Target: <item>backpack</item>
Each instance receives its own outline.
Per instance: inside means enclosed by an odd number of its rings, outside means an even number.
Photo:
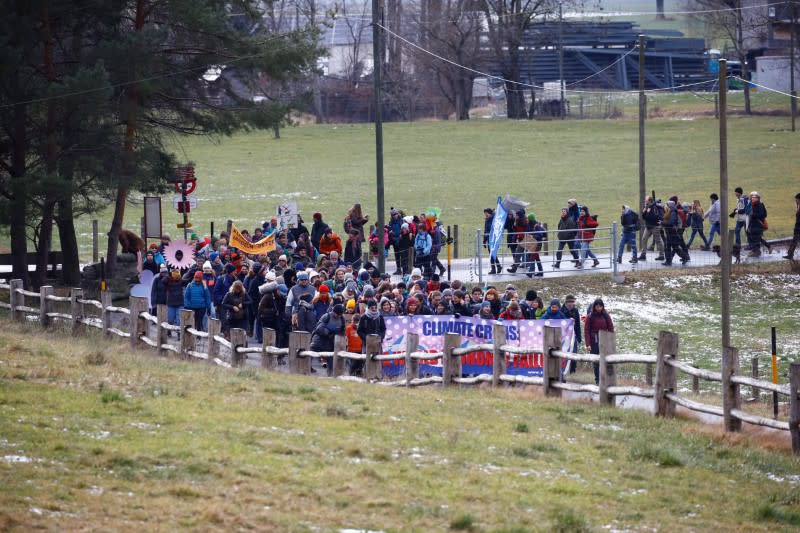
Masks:
[[[687,227],[687,220],[688,216],[686,212],[680,204],[676,204],[676,208],[678,216],[678,222],[677,229],[682,229]]]
[[[349,215],[345,217],[343,224],[344,233],[348,235],[349,235],[351,230],[353,229],[351,217]]]
[[[596,233],[596,227],[589,229],[589,231],[591,236],[594,237],[595,237]],[[590,216],[596,223],[598,220],[598,216],[596,215],[590,215]]]
[[[642,228],[641,220],[639,216],[636,212],[633,212],[634,218],[634,227],[637,232],[641,230]]]

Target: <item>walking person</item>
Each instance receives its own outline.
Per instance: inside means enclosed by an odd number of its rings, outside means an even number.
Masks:
[[[602,298],[596,298],[586,319],[584,334],[584,341],[592,354],[599,354],[599,331],[605,330],[614,333],[613,321],[605,308]],[[599,363],[593,363],[594,370],[595,384],[599,384]]]
[[[704,212],[699,200],[694,200],[688,216],[688,224],[691,229],[690,238],[686,244],[689,249],[696,235],[699,234],[704,244],[701,249],[705,251],[710,250],[709,240],[705,238],[704,229],[704,221],[705,217]]]
[[[573,327],[574,331],[573,342],[570,348],[570,352],[578,353],[579,345],[582,341],[581,322],[580,312],[576,304],[576,298],[571,294],[566,296],[562,310],[562,311],[567,318],[573,320]],[[577,368],[577,361],[569,360],[567,367],[567,373],[575,373]]]
[[[750,200],[748,221],[746,229],[750,252],[748,257],[759,257],[761,254],[761,249],[762,245],[766,247],[769,253],[771,253],[770,245],[763,239],[763,234],[767,227],[767,211],[758,192],[754,191],[750,193]]]
[[[249,325],[249,311],[252,304],[251,300],[244,288],[242,281],[237,280],[233,282],[229,291],[225,296],[221,305],[223,315],[221,331],[225,338],[230,339],[230,330],[236,328],[247,330]]]
[[[793,233],[793,239],[787,251],[787,253],[784,257],[785,259],[794,260],[794,253],[800,242],[800,193],[795,195],[795,223]]]
[[[685,250],[685,244],[679,232],[681,224],[677,208],[677,202],[671,199],[667,204],[667,208],[665,209],[662,221],[662,226],[665,232],[666,237],[665,258],[664,266],[671,266],[674,255],[677,254],[681,259],[681,263],[684,264],[690,260],[688,254]]]
[[[718,195],[716,193],[712,193],[709,198],[710,198],[711,204],[708,211],[702,216],[709,219],[710,227],[709,235],[706,241],[706,246],[705,250],[708,251],[712,245],[715,234],[720,234],[720,221],[721,215]]]
[[[735,218],[736,222],[734,230],[735,234],[735,243],[741,245],[741,229],[746,228],[750,205],[750,201],[747,197],[743,195],[743,189],[740,187],[736,187],[735,190],[736,202],[736,206],[729,216],[731,218]]]
[[[499,260],[491,254],[491,250],[489,246],[489,240],[491,233],[495,214],[493,208],[484,208],[484,223],[483,244],[489,252],[491,267],[488,275],[498,274],[502,273],[502,266]]]
[[[183,307],[194,312],[195,329],[199,331],[203,331],[204,318],[211,308],[211,295],[203,280],[203,273],[200,271],[196,271],[193,280],[185,289]]]
[[[588,206],[581,206],[580,210],[581,214],[578,220],[578,238],[580,242],[580,260],[579,264],[576,268],[582,268],[587,257],[593,258],[593,267],[599,266],[599,261],[596,256],[591,250],[590,247],[595,235],[595,229],[598,225],[597,220],[590,215]]]
[[[417,227],[417,233],[414,242],[414,250],[415,254],[414,261],[414,266],[420,269],[425,279],[430,279],[432,272],[431,261],[432,239],[426,228],[425,224],[421,223]]]
[[[624,204],[621,208],[621,214],[620,218],[622,231],[622,236],[620,240],[616,261],[618,263],[622,263],[623,253],[626,245],[630,244],[632,252],[632,256],[629,262],[634,264],[638,262],[636,242],[636,233],[639,228],[639,216],[628,206]]]
[[[653,245],[658,252],[655,261],[664,261],[664,244],[661,234],[661,223],[663,216],[663,208],[657,200],[651,196],[646,196],[644,206],[641,217],[645,225],[645,229],[641,236],[640,247],[641,253],[637,259],[641,261],[646,260],[647,244],[651,235],[653,240]]]
[[[574,265],[577,267],[580,261],[578,251],[579,247],[576,243],[577,229],[577,223],[569,214],[569,209],[565,207],[561,210],[558,226],[557,236],[559,241],[556,253],[556,260],[552,267],[559,270],[562,257],[562,250],[567,246],[573,258]]]

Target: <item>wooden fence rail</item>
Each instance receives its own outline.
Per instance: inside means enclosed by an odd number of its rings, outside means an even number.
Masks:
[[[793,454],[800,455],[800,363],[790,363],[790,383],[779,385],[738,373],[738,350],[729,347],[725,367],[733,370],[727,374],[695,367],[679,360],[678,334],[660,331],[656,355],[616,353],[614,333],[600,331],[599,354],[579,354],[561,350],[561,328],[544,327],[543,377],[512,375],[507,373],[507,357],[541,353],[536,348],[507,345],[505,325],[499,323],[493,324],[493,342],[460,347],[461,335],[446,332],[442,352],[419,352],[419,336],[408,332],[404,352],[383,354],[379,336],[368,335],[364,353],[347,352],[345,336],[335,336],[333,352],[309,351],[311,333],[299,331],[290,333],[288,347],[275,347],[276,332],[264,327],[262,347],[248,347],[246,331],[231,328],[228,339],[220,335],[220,320],[208,318],[208,332],[195,330],[193,310],[180,310],[180,326],[167,323],[167,306],[159,305],[155,316],[149,313],[146,298],[132,297],[128,308],[113,306],[109,292],[102,292],[100,301],[84,299],[82,289],[72,289],[69,297],[54,296],[52,286],[41,286],[39,293],[23,290],[22,280],[11,280],[10,284],[0,284],[0,292],[8,291],[8,302],[0,301],[0,307],[9,309],[12,321],[36,320],[46,329],[57,319],[71,323],[73,335],[80,335],[87,326],[101,329],[106,337],[113,335],[129,339],[131,348],[152,347],[162,356],[173,353],[180,359],[199,359],[223,367],[242,367],[250,355],[260,357],[261,367],[275,371],[284,357],[290,373],[310,375],[313,359],[332,358],[332,374],[335,378],[393,386],[411,387],[436,384],[442,387],[473,385],[483,383],[496,387],[502,384],[541,385],[546,396],[560,397],[563,391],[597,394],[600,403],[613,405],[617,396],[636,396],[653,399],[653,411],[656,416],[673,417],[677,405],[692,411],[722,416],[727,431],[739,431],[742,422],[791,432]],[[748,413],[741,409],[740,385],[789,397],[789,420],[777,420]],[[678,371],[698,380],[722,383],[723,406],[706,404],[681,396],[678,392]],[[617,384],[615,367],[622,364],[656,365],[653,387],[621,386]],[[582,361],[599,364],[599,384],[565,383],[562,369],[564,361]],[[470,354],[489,351],[494,354],[491,374],[462,377],[462,358]],[[387,382],[382,375],[382,366],[387,360],[404,364],[404,377]],[[442,376],[420,376],[419,361],[441,362]],[[364,361],[363,377],[345,376],[345,360]],[[127,332],[111,325],[113,313],[124,315],[130,325]],[[166,339],[173,331],[179,334],[179,344],[172,344]],[[70,313],[55,311],[56,303],[70,308]],[[99,316],[89,316],[86,311],[89,306],[99,310]],[[26,299],[38,300],[38,307],[26,306]]]

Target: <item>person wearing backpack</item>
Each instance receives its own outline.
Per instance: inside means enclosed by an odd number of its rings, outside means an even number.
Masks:
[[[629,262],[634,264],[638,262],[637,256],[636,237],[636,231],[638,231],[640,223],[638,215],[627,205],[621,206],[621,214],[620,218],[622,230],[622,234],[619,245],[616,259],[617,263],[622,263],[622,257],[626,244],[630,244],[632,252],[632,256]]]
[[[679,231],[681,224],[676,201],[671,199],[667,203],[667,208],[665,209],[662,221],[662,226],[666,235],[665,258],[664,266],[671,266],[674,255],[677,254],[681,259],[681,263],[684,264],[690,260],[688,254],[685,250],[685,244]]]
[[[431,261],[432,239],[426,229],[425,224],[420,223],[417,228],[417,233],[414,242],[414,250],[415,254],[414,261],[414,266],[421,269],[425,279],[430,279],[432,272]]]
[[[641,253],[637,259],[641,261],[646,260],[647,244],[650,237],[652,236],[655,248],[657,249],[658,255],[655,260],[660,261],[664,261],[664,242],[661,236],[661,223],[664,210],[660,202],[651,196],[645,197],[645,206],[642,211],[641,219],[644,221],[645,229],[641,236],[640,247]]]
[[[546,236],[546,231],[539,221],[537,221],[534,213],[527,214],[527,223],[523,239],[520,244],[524,250],[524,262],[527,263],[528,269],[526,275],[530,278],[534,276],[543,277],[543,268],[539,253]]]

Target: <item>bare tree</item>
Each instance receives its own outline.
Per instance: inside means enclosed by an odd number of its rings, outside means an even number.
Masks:
[[[473,80],[478,76],[474,71],[479,69],[486,55],[481,50],[481,36],[483,15],[480,3],[473,0],[422,0],[412,20],[420,40],[434,56],[419,56],[419,64],[425,70],[434,74],[436,86],[441,94],[451,105],[457,120],[468,120],[472,97]]]
[[[706,29],[706,34],[713,38],[723,39],[730,47],[741,66],[741,76],[744,80],[745,114],[751,114],[750,88],[746,82],[750,77],[750,66],[748,60],[748,54],[750,47],[748,41],[758,37],[768,26],[768,15],[766,6],[752,6],[748,0],[689,0],[688,7],[696,13],[689,16],[703,23]]]

